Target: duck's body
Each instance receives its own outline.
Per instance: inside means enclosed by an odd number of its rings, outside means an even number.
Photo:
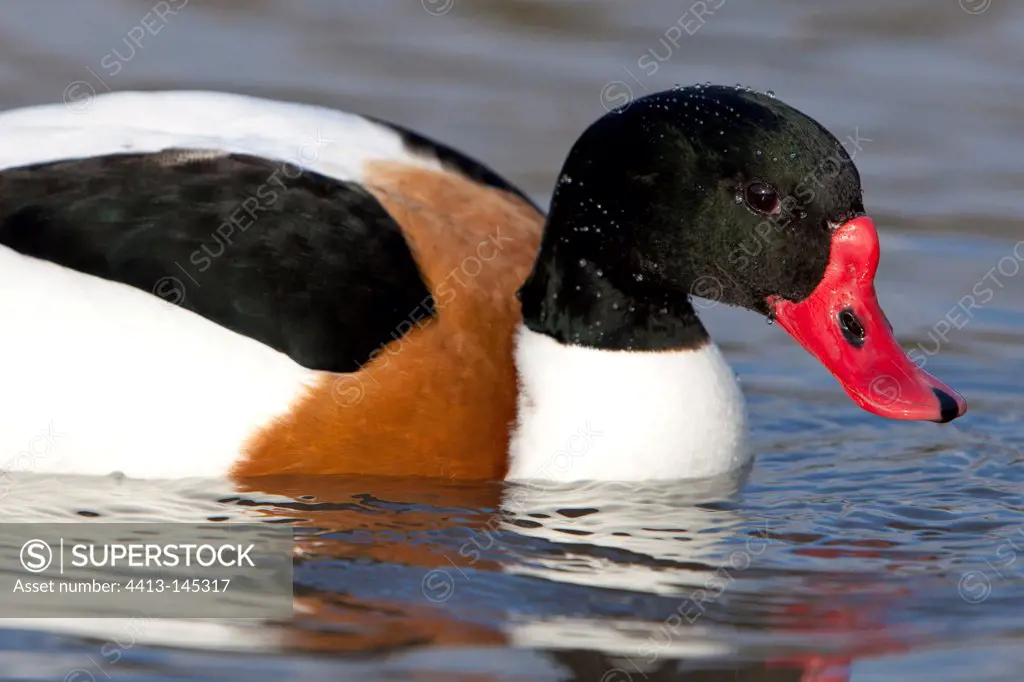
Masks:
[[[612,429],[619,408],[671,411],[650,384],[650,372],[687,372],[695,362],[690,351],[632,359],[642,370],[630,383],[630,360],[621,353],[568,349],[522,328],[516,291],[531,270],[543,228],[543,216],[526,199],[466,158],[444,164],[427,142],[416,148],[399,132],[356,115],[221,93],[120,93],[98,98],[87,112],[49,105],[0,115],[0,169],[9,169],[0,180],[0,317],[6,330],[0,342],[0,450],[3,469],[158,477],[309,473],[403,474],[467,478],[502,478],[509,472],[509,444],[516,432],[517,379],[513,354],[516,333],[530,346],[544,345],[527,377],[531,396],[545,405],[533,427],[520,432],[513,475],[519,478],[599,477],[600,452],[650,437],[650,447],[686,451],[677,417],[660,432],[629,418]],[[744,449],[715,437],[693,443],[696,461],[666,470],[668,476],[703,467],[715,474],[722,444],[735,450],[722,460],[725,470],[742,463]],[[590,405],[575,401],[603,382],[601,355],[616,356],[615,392]],[[308,170],[338,182],[335,193],[319,201],[310,197]],[[633,474],[614,466],[606,472],[626,478],[652,475],[650,466]],[[671,398],[692,402],[682,381]],[[735,386],[730,372],[714,377],[713,365],[710,380]],[[304,242],[268,243],[268,233]],[[204,154],[175,154],[167,149],[204,150]],[[120,214],[102,225],[103,210]],[[743,434],[741,423],[724,437]],[[723,397],[739,401],[738,389]]]
[[[155,477],[344,473],[559,480],[673,478],[716,475],[741,466],[749,459],[743,401],[734,376],[687,303],[692,280],[665,288],[674,267],[699,275],[689,257],[674,261],[666,241],[636,233],[625,207],[577,196],[584,180],[616,183],[608,174],[586,176],[587,159],[570,157],[548,219],[522,193],[480,164],[452,150],[381,122],[323,108],[216,93],[111,93],[87,107],[45,106],[0,113],[0,469]],[[803,284],[755,290],[760,302],[723,299],[758,309],[767,293],[798,301],[811,290]],[[669,259],[651,263],[646,249]],[[607,241],[593,245],[603,223]]]

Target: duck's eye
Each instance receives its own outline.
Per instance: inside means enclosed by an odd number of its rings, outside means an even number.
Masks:
[[[744,194],[745,201],[749,207],[758,212],[769,214],[773,213],[779,206],[779,202],[778,195],[774,188],[767,184],[762,182],[753,182],[746,187]]]

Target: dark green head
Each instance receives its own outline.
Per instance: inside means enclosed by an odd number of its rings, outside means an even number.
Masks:
[[[823,276],[835,227],[863,211],[859,174],[843,145],[816,121],[771,96],[742,88],[698,85],[650,95],[605,115],[584,132],[572,149],[558,179],[538,261],[521,294],[526,325],[567,342],[611,348],[660,348],[690,345],[704,336],[687,298],[692,294],[768,314],[770,296],[799,301],[809,295]]]

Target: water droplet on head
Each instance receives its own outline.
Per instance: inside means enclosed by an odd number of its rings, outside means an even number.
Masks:
[[[756,150],[756,152],[755,152],[757,156],[761,156],[762,155],[762,151],[760,150]]]
[[[588,264],[587,263],[586,259],[582,259],[582,257],[579,261],[579,265],[582,267],[584,267]]]
[[[795,159],[796,157],[796,153],[790,153],[789,156],[790,159]]]
[[[775,92],[771,90],[767,90],[765,94],[769,97],[771,98],[775,98]]]
[[[598,277],[602,277],[603,275],[603,271],[602,269],[598,269],[597,268],[596,273]]]
[[[638,282],[642,282],[644,278],[643,274],[639,273],[635,273],[634,275],[634,279]]]

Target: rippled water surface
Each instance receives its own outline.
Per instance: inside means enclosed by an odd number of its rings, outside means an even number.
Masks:
[[[648,487],[588,486],[548,489],[357,479],[264,481],[259,489],[236,491],[221,481],[154,483],[108,479],[22,477],[0,502],[4,520],[125,521],[256,517],[297,523],[302,553],[296,568],[297,613],[291,622],[153,621],[128,636],[119,621],[0,620],[0,678],[23,680],[291,680],[362,679],[471,680],[851,680],[1018,681],[1024,668],[1024,476],[1021,464],[1024,362],[1024,245],[1019,216],[1024,212],[1024,8],[1005,0],[909,0],[885,2],[709,0],[703,3],[560,2],[438,0],[374,3],[173,0],[180,9],[133,46],[124,41],[155,3],[121,0],[26,2],[6,2],[0,16],[0,106],[9,107],[112,89],[192,87],[224,89],[354,109],[418,129],[481,158],[545,204],[553,178],[576,135],[612,103],[677,84],[708,81],[770,89],[855,144],[870,211],[884,236],[878,294],[906,347],[970,400],[970,414],[948,426],[887,422],[856,409],[822,368],[784,334],[754,315],[712,306],[702,316],[743,380],[759,457],[751,472],[732,480]],[[115,663],[98,653],[112,638],[130,642]],[[968,294],[980,305],[965,315],[954,310]]]

